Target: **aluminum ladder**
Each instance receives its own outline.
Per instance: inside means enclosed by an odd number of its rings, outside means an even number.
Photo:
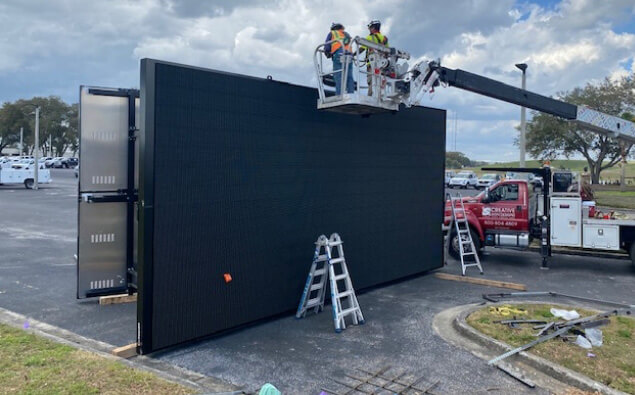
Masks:
[[[451,232],[453,225],[457,235],[458,248],[461,262],[462,275],[465,276],[466,268],[474,266],[478,267],[482,275],[483,271],[478,254],[472,239],[468,221],[465,212],[464,204],[461,196],[458,192],[456,197],[452,197],[448,194],[450,199],[451,211],[451,218],[448,230],[447,245],[447,249],[452,248],[451,243]],[[473,255],[475,262],[466,263],[466,257]]]
[[[343,242],[337,233],[333,233],[329,239],[323,234],[317,240],[312,265],[306,281],[304,289],[296,314],[296,318],[301,318],[305,316],[307,311],[312,309],[316,314],[323,310],[324,305],[327,281],[330,283],[331,299],[335,332],[339,333],[346,328],[346,317],[351,316],[355,325],[364,324],[364,319],[352,283],[346,264],[343,249]],[[341,291],[338,283],[343,283],[344,287]],[[334,257],[334,248],[336,252]]]

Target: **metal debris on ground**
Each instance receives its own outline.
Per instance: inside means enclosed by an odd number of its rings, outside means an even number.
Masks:
[[[360,375],[356,374],[344,374],[345,379],[341,380],[332,379],[341,389],[337,390],[322,388],[322,391],[330,395],[357,395],[361,394],[370,395],[396,394],[401,395],[414,395],[435,394],[431,391],[439,384],[439,381],[424,384],[425,382],[424,377],[415,377],[407,372],[403,372],[398,374],[389,374],[390,366],[388,366],[373,372],[362,369],[358,369]]]
[[[572,299],[592,303],[602,304],[619,308],[631,310],[635,309],[635,305],[631,305],[612,301],[603,300],[571,295],[548,291],[542,291],[540,292],[519,292],[505,293],[483,294],[482,297],[487,301],[496,303],[501,301],[502,299],[515,298],[538,297],[544,297],[544,296],[565,298],[566,299]],[[630,314],[630,311],[627,311],[626,314]]]
[[[500,370],[522,383],[530,388],[535,388],[535,383],[524,375],[512,367],[500,364],[497,364],[496,367]]]
[[[630,309],[615,309],[590,316],[569,321],[563,322],[553,322],[546,325],[540,333],[542,336],[535,340],[522,346],[518,347],[503,354],[489,361],[488,364],[492,365],[508,357],[530,348],[536,345],[557,337],[562,337],[567,338],[567,334],[571,331],[582,333],[580,329],[595,327],[608,324],[610,322],[608,318],[613,315],[630,314]],[[580,340],[578,336],[574,342],[580,346]],[[548,333],[549,329],[554,332]]]

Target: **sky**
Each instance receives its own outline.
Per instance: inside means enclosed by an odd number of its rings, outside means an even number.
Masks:
[[[78,101],[79,85],[126,88],[139,86],[139,60],[146,57],[261,77],[271,75],[274,79],[315,87],[312,55],[315,47],[323,41],[332,21],[342,22],[353,36],[367,34],[366,24],[372,19],[381,19],[383,33],[389,37],[391,46],[407,51],[416,59],[440,59],[443,66],[465,70],[520,87],[521,73],[513,64],[527,62],[527,89],[549,96],[590,83],[631,74],[635,71],[635,0],[539,0],[531,1],[509,0],[365,0],[327,1],[305,0],[234,1],[166,0],[1,0],[0,8],[0,102],[39,96],[57,95],[69,103]],[[453,88],[439,88],[435,94],[423,100],[422,105],[448,110],[447,149],[461,151],[473,159],[493,161],[518,160],[519,152],[514,143],[520,118],[520,107]]]

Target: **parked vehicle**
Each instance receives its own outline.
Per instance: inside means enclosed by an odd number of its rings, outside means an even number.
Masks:
[[[12,163],[14,163],[14,161],[9,157],[1,157],[0,160],[0,168],[10,168]]]
[[[56,157],[52,159],[51,166],[49,167],[56,168],[62,168],[63,166],[64,157]]]
[[[10,168],[15,169],[23,169],[28,170],[34,167],[35,161],[34,159],[23,159],[16,161],[11,164]],[[43,163],[39,161],[39,169],[45,169],[45,167]]]
[[[549,252],[542,250],[544,260],[550,252],[550,245],[583,248],[590,250],[627,251],[635,266],[635,219],[597,219],[589,215],[590,209],[582,203],[579,181],[569,172],[555,171],[551,176],[550,188],[537,194],[527,180],[507,179],[486,189],[477,196],[463,198],[465,214],[469,224],[471,237],[478,251],[485,246],[501,248],[527,249],[534,238],[539,239],[543,248],[548,248]],[[459,254],[458,238],[454,229],[450,229],[450,254],[456,258]],[[445,210],[445,225],[449,224],[451,217],[451,208],[448,200]]]
[[[445,173],[445,186],[448,186],[451,179],[451,178],[455,176],[456,174],[454,171],[450,170],[446,170]]]
[[[484,174],[479,178],[478,179],[476,188],[479,189],[484,189],[493,185],[499,182],[501,179],[500,175],[496,173],[488,173]]]
[[[32,189],[34,185],[34,171],[33,164],[18,163],[13,165],[18,167],[5,168],[0,168],[0,185],[9,184],[23,184],[28,189]],[[53,180],[50,177],[50,170],[46,169],[42,163],[38,172],[38,184],[45,183],[49,183]]]
[[[52,167],[54,162],[57,158],[51,157],[47,157],[47,159],[45,161],[45,167],[50,168]]]
[[[477,177],[475,173],[471,171],[462,171],[455,176],[451,178],[448,186],[451,188],[459,187],[460,188],[466,189],[469,187],[476,187],[477,183]]]
[[[72,157],[68,157],[70,158],[65,158],[62,162],[62,166],[65,168],[73,168],[77,166],[79,162],[78,159],[79,158]]]

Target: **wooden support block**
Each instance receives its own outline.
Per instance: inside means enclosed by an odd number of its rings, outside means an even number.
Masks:
[[[137,350],[136,352],[137,344],[133,343],[128,345],[116,348],[111,351],[112,354],[119,357],[127,359],[137,355]]]
[[[132,295],[125,294],[104,296],[99,297],[99,304],[102,305],[128,303],[137,302],[137,295],[136,293]]]
[[[526,285],[517,283],[505,282],[499,281],[480,278],[470,277],[455,275],[444,273],[435,273],[436,277],[441,279],[455,281],[464,282],[481,285],[503,288],[506,288],[523,291],[526,291],[527,289]]]

